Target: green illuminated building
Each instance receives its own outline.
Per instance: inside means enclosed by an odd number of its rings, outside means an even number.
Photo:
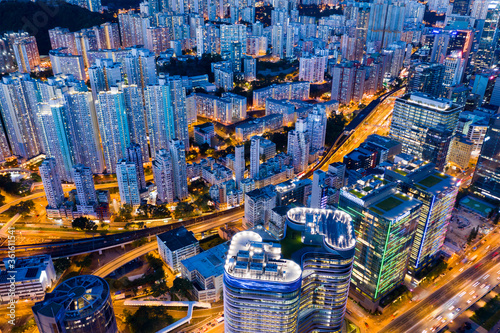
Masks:
[[[359,180],[355,185],[342,189],[339,202],[339,209],[343,210],[352,216],[357,241],[351,283],[351,295],[359,300],[364,307],[372,311],[376,310],[381,300],[389,293],[402,283],[407,270],[410,253],[422,205],[420,201],[400,193],[395,182],[389,182],[382,177],[372,175]]]
[[[398,181],[400,190],[404,193],[417,199],[423,203],[411,252],[409,268],[410,275],[418,277],[419,272],[433,262],[437,257],[442,247],[444,242],[459,186],[458,180],[437,170],[434,164],[423,162],[419,160],[410,161],[396,163],[391,169],[386,170],[385,176],[387,180]]]

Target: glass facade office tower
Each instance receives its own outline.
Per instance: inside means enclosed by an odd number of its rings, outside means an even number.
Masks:
[[[358,299],[365,308],[375,311],[383,298],[403,282],[407,269],[413,240],[421,210],[422,202],[398,192],[396,183],[388,183],[382,178],[371,176],[350,187],[342,189],[339,201],[339,208],[345,211],[352,216],[357,240],[354,266],[352,277],[353,293],[350,294]]]
[[[296,332],[300,294],[301,278],[301,270],[299,265],[290,260],[281,259],[281,246],[271,242],[263,242],[262,236],[253,231],[243,231],[233,237],[229,248],[224,269],[224,299],[225,333],[238,333],[243,332],[248,333],[277,332],[281,333]]]
[[[459,187],[458,181],[454,178],[439,172],[432,163],[424,163],[418,160],[407,164],[397,164],[393,166],[391,170],[386,170],[386,179],[399,181],[399,187],[402,192],[422,202],[423,204],[420,214],[411,252],[409,267],[409,273],[414,276],[435,259],[441,248],[444,242],[454,204]]]
[[[302,282],[298,324],[298,333],[341,332],[345,313],[354,258],[354,252],[356,241],[352,221],[349,215],[339,210],[331,210],[307,208],[293,208],[287,212],[287,234],[281,243],[284,244],[299,233],[302,243],[291,256],[293,261],[300,262],[302,269]]]
[[[390,136],[403,144],[403,153],[405,153],[416,156],[420,159],[424,159],[429,158],[431,162],[435,163],[441,171],[444,167],[450,140],[457,125],[459,115],[463,107],[453,103],[449,100],[445,99],[437,98],[417,92],[409,94],[397,99],[395,103],[392,120],[390,128]]]
[[[475,188],[475,193],[493,200],[500,201],[500,116],[497,115],[490,120],[489,126],[482,147],[481,152],[473,179],[473,184]]]

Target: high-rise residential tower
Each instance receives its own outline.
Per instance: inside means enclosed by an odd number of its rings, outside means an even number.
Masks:
[[[120,91],[118,87],[112,87],[111,91],[101,92],[100,91],[96,105],[96,110],[99,126],[106,168],[108,172],[113,173],[115,170],[115,164],[126,155],[126,148],[130,143],[130,133],[123,91]]]
[[[121,201],[122,205],[126,204],[131,206],[135,208],[139,207],[141,202],[140,198],[139,187],[139,181],[137,175],[136,167],[135,163],[126,161],[125,159],[122,159],[117,162],[116,167],[116,173]]]
[[[26,37],[22,37],[16,38],[13,44],[13,47],[15,58],[19,72],[22,73],[29,73],[39,68],[40,64],[40,57],[36,40],[35,36],[30,36]]]
[[[42,163],[39,168],[41,178],[43,183],[47,201],[50,208],[57,208],[63,203],[64,199],[64,193],[62,187],[61,181],[58,174],[56,166],[56,162],[54,158],[46,158]]]
[[[136,166],[137,176],[139,183],[139,188],[141,191],[146,189],[146,183],[143,162],[144,164],[143,157],[141,147],[135,143],[131,143],[126,150],[126,160],[135,164]]]
[[[253,178],[257,178],[259,177],[260,155],[260,145],[261,137],[259,136],[254,136],[251,138],[250,155],[250,177]]]
[[[172,160],[172,166],[174,178],[174,184],[176,197],[180,200],[185,199],[189,195],[188,191],[187,176],[187,168],[185,152],[184,142],[178,139],[174,139],[169,141],[169,149]]]
[[[244,145],[238,145],[240,146],[235,146],[235,152],[234,171],[236,184],[239,190],[241,181],[244,179],[245,167]]]
[[[157,189],[157,198],[160,202],[165,203],[172,203],[175,198],[175,190],[173,168],[172,163],[172,159],[169,151],[165,149],[161,149],[155,154],[155,158],[152,163],[153,173],[154,179]]]
[[[98,202],[94,183],[93,176],[91,169],[87,167],[82,164],[75,164],[72,170],[73,177],[78,197],[78,201],[80,205],[85,206],[92,206]]]
[[[36,82],[27,74],[12,74],[3,78],[0,82],[0,109],[8,140],[13,154],[25,158],[30,158],[36,156],[41,153],[43,148],[40,141],[39,130],[41,127],[38,121],[37,110],[37,101],[38,91]]]
[[[300,173],[306,170],[308,165],[309,160],[310,142],[310,138],[307,129],[307,124],[306,120],[301,118],[297,120],[295,129],[288,132],[287,154],[292,157],[292,162],[294,169],[295,173]]]

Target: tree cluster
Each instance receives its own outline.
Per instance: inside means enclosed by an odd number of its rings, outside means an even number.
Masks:
[[[18,195],[21,189],[21,183],[15,182],[14,183],[11,179],[10,174],[2,174],[4,175],[0,175],[0,188],[4,190],[7,193],[15,195]]]
[[[97,224],[86,217],[79,217],[75,219],[74,219],[72,223],[72,227],[75,229],[92,231],[97,229]]]
[[[28,201],[23,201],[17,204],[10,207],[5,213],[7,216],[12,217],[18,213],[25,217],[28,215],[35,206],[34,202],[31,200],[26,200]]]
[[[478,227],[471,229],[471,232],[468,237],[467,240],[468,243],[472,242],[477,236],[478,235],[479,227]]]
[[[158,205],[144,204],[139,207],[137,211],[137,215],[136,219],[152,219],[169,218],[171,217],[171,213],[168,209],[166,205]]]
[[[120,208],[120,210],[118,216],[115,217],[115,221],[118,222],[123,222],[132,220],[132,211],[133,209],[131,205],[125,204]]]
[[[171,294],[176,294],[182,297],[187,297],[190,291],[192,290],[193,286],[191,282],[187,279],[186,279],[178,277],[173,281],[173,285],[170,289]]]
[[[174,218],[177,219],[182,219],[189,218],[193,217],[197,215],[196,208],[192,203],[185,202],[181,202],[177,204],[177,205],[174,212]]]
[[[160,307],[152,307],[142,306],[133,314],[127,310],[124,311],[126,319],[126,322],[130,329],[131,333],[142,332],[155,332],[175,322],[172,316],[168,314],[167,308],[159,306]]]

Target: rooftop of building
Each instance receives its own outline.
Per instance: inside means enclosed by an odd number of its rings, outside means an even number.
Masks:
[[[458,185],[459,181],[453,177],[445,174],[436,169],[434,164],[416,159],[410,162],[402,161],[394,164],[385,174],[390,178],[395,178],[414,185],[421,190],[433,195],[437,195],[440,193]],[[391,175],[391,170],[400,176]]]
[[[369,210],[389,220],[394,220],[410,211],[417,206],[418,206],[422,203],[420,201],[397,191],[389,195],[374,203],[367,207]]]
[[[177,228],[158,235],[157,234],[157,238],[165,244],[170,251],[175,251],[189,246],[198,243],[198,240],[194,236],[193,232],[189,231],[183,226],[178,228]]]
[[[0,270],[0,284],[3,284],[11,282],[10,278],[14,275],[15,277],[15,282],[20,283],[24,281],[42,281],[42,274],[45,270],[45,268],[40,266],[34,266],[32,267],[15,267],[14,274],[7,270]]]
[[[49,264],[51,260],[51,256],[47,254],[41,254],[43,255],[38,255],[27,257],[21,257],[15,258],[15,265],[16,269],[20,268],[29,267],[45,267]],[[10,258],[4,258],[3,260],[5,267],[8,267],[8,263],[13,259]]]
[[[283,206],[278,206],[273,208],[272,211],[281,216],[285,216],[289,210],[293,207],[296,207],[296,205],[287,205]]]
[[[254,231],[243,231],[238,233],[233,237],[229,248],[225,265],[225,270],[227,274],[233,278],[247,280],[261,281],[266,283],[285,284],[295,283],[301,279],[302,272],[300,266],[296,263],[290,260],[281,259],[281,247],[278,243],[270,242],[264,242],[262,236],[258,233]]]
[[[435,110],[441,112],[449,112],[454,111],[460,108],[460,105],[454,104],[451,100],[443,98],[439,98],[426,94],[418,92],[413,92],[400,97],[399,99],[407,101],[409,103],[423,107],[429,109]]]
[[[389,137],[383,136],[376,134],[370,134],[365,141],[366,142],[373,143],[386,148],[388,149],[402,144],[399,141],[392,139]]]
[[[294,178],[286,181],[279,184],[275,185],[275,191],[282,193],[287,192],[299,187],[303,187],[305,186],[312,185],[312,181],[309,178],[301,179]]]
[[[263,148],[272,146],[276,146],[276,144],[270,140],[263,138],[260,140],[259,147]]]
[[[293,238],[297,238],[300,242],[302,246],[322,246],[327,252],[333,252],[350,257],[353,253],[356,242],[352,220],[348,213],[338,210],[308,208],[291,208],[287,214],[287,233],[291,233],[292,237],[287,240],[294,242]],[[293,235],[298,231],[302,234],[298,237]],[[295,251],[300,249],[299,246],[293,246]],[[284,239],[286,247],[287,236]]]
[[[342,189],[341,194],[348,199],[357,203],[377,214],[389,220],[393,220],[420,204],[419,201],[399,192],[396,187],[396,183],[388,181],[383,175],[368,175],[358,180],[356,184]]]
[[[383,175],[368,175],[356,181],[358,182],[344,190],[348,192],[360,199],[362,199],[366,196],[372,193],[376,190],[388,184],[389,182],[388,180],[384,179]]]
[[[108,283],[102,278],[92,275],[80,275],[64,281],[55,288],[52,293],[47,293],[44,300],[35,304],[33,308],[33,312],[42,314],[47,317],[59,317],[59,311],[64,311],[62,317],[75,321],[81,318],[85,318],[92,315],[96,311],[98,311],[104,302],[109,298],[110,290]]]
[[[182,265],[189,271],[191,272],[196,270],[202,276],[206,279],[210,277],[223,275],[224,269],[224,265],[226,257],[227,252],[229,248],[229,244],[228,242],[220,244],[195,256],[181,261]]]
[[[255,200],[262,197],[263,198],[269,198],[275,196],[275,188],[273,185],[269,185],[262,188],[253,190],[246,193],[246,196]]]
[[[258,118],[254,118],[251,120],[247,122],[240,124],[239,124],[234,128],[237,129],[251,128],[253,127],[260,123],[264,123],[267,121],[271,121],[271,120],[283,118],[283,115],[279,114],[271,114]]]
[[[203,124],[194,126],[194,128],[195,130],[204,132],[211,131],[213,132],[214,130],[214,124],[210,122],[208,122]]]

